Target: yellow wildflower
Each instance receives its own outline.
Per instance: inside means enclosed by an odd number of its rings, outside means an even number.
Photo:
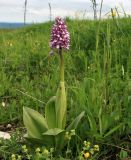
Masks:
[[[85,152],[87,153],[84,153],[84,158],[86,158],[86,159],[90,157],[90,153],[89,152]]]

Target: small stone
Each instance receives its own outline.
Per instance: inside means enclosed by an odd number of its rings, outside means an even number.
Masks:
[[[12,126],[13,125],[9,124],[8,123],[7,128],[11,128]]]
[[[0,131],[0,138],[6,139],[10,139],[11,137],[9,133]]]

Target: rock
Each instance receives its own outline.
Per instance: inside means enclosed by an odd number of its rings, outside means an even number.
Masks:
[[[6,139],[10,139],[11,137],[9,133],[0,131],[0,138]]]

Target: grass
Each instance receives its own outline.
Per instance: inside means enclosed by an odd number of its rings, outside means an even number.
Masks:
[[[71,47],[69,52],[65,54],[65,76],[66,86],[68,93],[68,122],[73,121],[71,120],[83,110],[85,110],[86,114],[76,133],[80,136],[81,140],[75,139],[72,143],[73,151],[77,150],[76,155],[79,153],[78,148],[81,148],[83,141],[87,140],[93,143],[98,143],[100,146],[100,152],[95,159],[122,159],[125,152],[126,152],[128,157],[130,153],[129,144],[130,139],[131,119],[130,115],[131,107],[131,38],[131,18],[129,18],[102,20],[103,21],[75,20],[74,21],[67,19],[67,23],[71,37]],[[0,97],[1,101],[0,108],[0,127],[9,123],[12,124],[18,122],[18,126],[23,127],[22,116],[22,110],[23,106],[31,107],[42,113],[44,111],[44,107],[48,99],[55,94],[58,85],[59,79],[58,75],[59,69],[57,56],[50,57],[49,54],[50,49],[49,46],[50,32],[52,24],[50,23],[46,23],[36,25],[28,26],[24,28],[11,30],[0,30],[0,89]],[[0,156],[7,158],[3,152],[0,145]],[[5,107],[1,106],[3,101],[5,103]],[[5,149],[11,153],[16,152]]]

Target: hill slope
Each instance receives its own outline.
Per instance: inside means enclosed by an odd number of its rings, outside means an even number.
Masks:
[[[68,91],[68,101],[69,121],[82,110],[86,110],[86,122],[83,122],[78,131],[83,140],[87,138],[100,143],[109,141],[114,144],[120,144],[124,136],[125,142],[128,138],[129,130],[131,126],[130,123],[129,107],[131,104],[131,29],[131,18],[123,18],[125,19],[104,20],[100,22],[98,21],[90,21],[86,20],[82,21],[76,20],[75,21],[67,20],[67,24],[71,35],[71,44],[70,51],[65,53],[65,75],[66,87]],[[51,96],[55,95],[59,80],[58,71],[59,73],[58,58],[57,53],[51,57],[49,55],[50,47],[49,49],[50,32],[52,24],[48,23],[43,23],[45,24],[34,25],[19,29],[11,30],[0,30],[0,92],[1,102],[5,103],[6,107],[0,106],[0,124],[13,121],[15,119],[21,119],[22,115],[22,107],[25,106],[31,107],[42,112],[45,104]],[[109,148],[110,153],[112,153],[114,148]],[[44,101],[41,104],[39,100]]]

